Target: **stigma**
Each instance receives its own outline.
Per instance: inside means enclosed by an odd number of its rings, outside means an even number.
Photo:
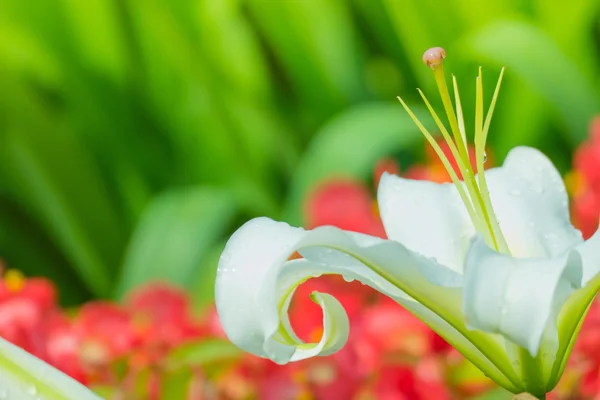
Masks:
[[[423,58],[423,62],[429,67],[433,68],[441,64],[443,59],[446,58],[446,51],[441,47],[434,47],[425,51]]]

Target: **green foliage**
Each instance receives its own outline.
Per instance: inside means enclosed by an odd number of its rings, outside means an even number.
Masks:
[[[233,360],[241,355],[242,351],[228,341],[217,339],[210,339],[186,344],[181,346],[170,353],[166,362],[169,368],[177,369],[183,367],[189,368],[201,366],[205,367],[214,364],[226,362]]]
[[[58,283],[63,303],[74,304],[91,297],[118,297],[133,286],[154,278],[166,279],[194,291],[198,306],[210,300],[218,255],[229,232],[248,217],[266,215],[302,224],[302,205],[308,191],[321,180],[342,174],[366,179],[378,158],[411,148],[421,138],[393,97],[400,94],[418,111],[420,102],[414,88],[422,87],[438,105],[432,77],[419,58],[428,46],[444,46],[449,53],[448,67],[467,88],[474,85],[477,65],[485,63],[485,96],[490,97],[494,78],[502,65],[508,67],[490,138],[499,160],[512,146],[523,144],[540,147],[567,169],[573,148],[584,139],[589,118],[600,111],[599,3],[595,0],[576,0],[567,2],[527,1],[348,0],[304,1],[225,0],[213,1],[106,0],[37,2],[35,7],[20,0],[3,0],[0,9],[0,258],[30,274],[48,276]],[[466,113],[472,114],[472,93],[462,93]]]
[[[235,211],[235,205],[228,194],[204,187],[182,189],[173,189],[156,197],[148,206],[142,216],[129,244],[120,276],[116,285],[116,296],[121,297],[137,286],[152,280],[165,280],[183,287],[191,288],[192,278],[197,278],[195,271],[199,270],[208,273],[208,268],[203,268],[201,263],[207,254],[225,232]]]

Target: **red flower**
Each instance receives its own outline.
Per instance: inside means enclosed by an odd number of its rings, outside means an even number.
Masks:
[[[589,238],[598,229],[598,222],[600,215],[600,117],[596,117],[592,122],[590,126],[590,138],[577,149],[574,159],[574,171],[566,177],[566,181],[569,191],[573,198],[573,202],[572,211],[574,224],[582,231],[584,238]]]
[[[368,189],[361,182],[348,179],[336,179],[321,184],[311,193],[305,209],[307,228],[311,229],[318,226],[329,225],[335,226],[346,230],[365,233],[381,237],[385,237],[383,226],[375,211],[374,202]]]
[[[192,319],[190,315],[188,296],[180,290],[164,283],[155,283],[143,287],[131,293],[128,297],[126,304],[133,316],[134,324],[141,339],[147,347],[152,347],[157,350],[167,350],[185,341],[199,336],[203,333],[197,322]]]

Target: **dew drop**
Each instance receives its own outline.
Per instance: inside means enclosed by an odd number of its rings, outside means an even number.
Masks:
[[[484,150],[483,157],[483,162],[484,164],[487,160],[487,154]]]
[[[354,281],[354,278],[344,275],[343,274],[343,278],[346,282],[350,283]]]
[[[37,389],[34,385],[30,385],[29,387],[28,385],[27,391],[30,395],[35,396],[37,393]]]
[[[535,169],[538,172],[542,172],[544,168],[544,165],[540,163],[541,164],[536,164]]]

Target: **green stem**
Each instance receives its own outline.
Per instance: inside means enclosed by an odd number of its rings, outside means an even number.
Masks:
[[[519,356],[521,364],[521,370],[526,389],[540,399],[544,399],[546,391],[545,383],[543,377],[541,361],[539,357],[532,357],[526,348],[519,347]]]

